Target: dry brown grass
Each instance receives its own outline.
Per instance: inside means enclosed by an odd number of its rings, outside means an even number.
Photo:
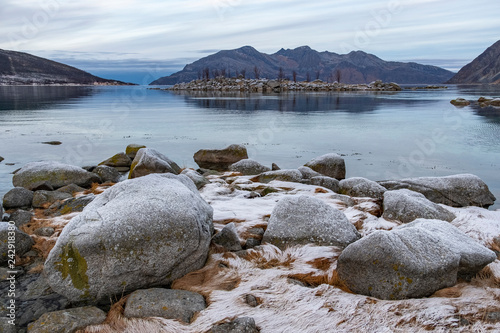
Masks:
[[[339,277],[337,271],[335,270],[330,274],[326,273],[320,274],[316,274],[312,272],[308,273],[300,273],[288,275],[288,277],[299,281],[309,286],[316,287],[322,284],[326,284],[331,285],[340,289],[345,292],[349,293],[353,293],[349,288],[345,282]]]
[[[28,271],[28,275],[29,274],[41,273],[43,270],[44,269],[44,265],[42,263],[32,268]]]
[[[253,234],[255,233],[248,232],[248,229],[258,228],[262,228],[265,231],[267,228],[267,223],[263,223],[261,224],[253,225],[239,235],[242,239],[246,240],[249,238],[254,238],[262,241],[263,235]]]
[[[313,260],[306,263],[309,264],[313,267],[320,270],[324,270],[324,271],[328,270],[331,266],[336,260],[336,258],[317,258]]]
[[[435,297],[452,298],[457,298],[463,295],[462,294],[461,288],[462,289],[459,285],[454,285],[456,286],[441,289],[435,292],[431,297]]]
[[[239,223],[246,222],[246,220],[239,219],[235,218],[231,218],[227,219],[219,220],[214,220],[213,223],[217,223],[219,224],[226,225],[233,222],[235,223]]]
[[[57,238],[53,237],[54,238],[50,238],[39,236],[33,235],[31,236],[35,243],[32,248],[33,249],[37,251],[44,260],[46,260],[50,252],[55,245],[57,240]]]
[[[288,254],[283,258],[267,258],[261,251],[249,250],[243,258],[244,259],[251,262],[261,269],[268,269],[278,267],[290,267],[294,263],[296,259],[291,256],[293,255]]]
[[[500,288],[500,276],[496,276],[492,270],[489,265],[487,266],[486,266],[479,272],[476,275],[470,282],[476,285],[486,285],[490,287],[496,288]]]
[[[328,191],[322,188],[319,188],[319,187],[315,189],[315,193],[329,193]]]
[[[100,194],[110,187],[114,186],[117,183],[107,182],[102,184],[96,183],[92,183],[91,187],[83,192],[83,194],[88,194],[92,193],[96,195]]]

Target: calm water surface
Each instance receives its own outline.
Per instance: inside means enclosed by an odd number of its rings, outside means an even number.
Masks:
[[[312,158],[330,152],[334,152],[345,155],[348,177],[359,176],[377,180],[422,176],[440,176],[461,173],[473,173],[481,177],[498,199],[493,209],[500,209],[500,108],[454,107],[448,101],[459,96],[476,101],[480,96],[500,98],[500,88],[465,86],[451,86],[445,90],[408,90],[392,93],[294,93],[275,95],[249,94],[183,94],[148,89],[142,86],[132,87],[0,87],[0,137],[2,144],[0,153],[5,159],[0,165],[0,196],[12,187],[12,172],[29,161],[52,160],[79,165],[95,164],[121,151],[130,143],[139,143],[159,150],[182,166],[196,167],[192,155],[200,148],[222,148],[233,143],[246,144],[250,157],[268,165],[275,161],[281,168],[296,168]],[[41,142],[59,140],[63,145],[51,146]]]

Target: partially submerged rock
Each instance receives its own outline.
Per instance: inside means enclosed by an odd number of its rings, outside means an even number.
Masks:
[[[306,196],[288,196],[283,198],[277,203],[272,212],[263,238],[263,242],[271,243],[282,249],[288,246],[310,244],[345,247],[353,242],[357,241],[361,237],[356,229],[349,221],[343,213],[317,198]]]
[[[162,154],[156,150],[151,148],[141,148],[137,153],[134,159],[130,168],[129,179],[140,177],[150,174],[159,173],[172,173],[176,175],[180,173],[181,169],[175,162],[171,160],[166,156]]]
[[[495,254],[467,236],[447,222],[436,220],[426,220],[420,219],[391,231],[377,231],[348,246],[338,258],[337,269],[339,276],[353,292],[383,299],[400,299],[424,297],[431,295],[437,290],[455,285],[459,273],[463,276],[469,276],[475,274],[482,268],[496,259]]]
[[[252,159],[243,159],[239,161],[230,165],[229,170],[235,172],[239,172],[244,175],[256,175],[260,174],[264,172],[271,171],[271,168],[267,167]]]
[[[384,192],[383,209],[384,210],[383,217],[390,220],[397,220],[404,223],[408,223],[418,218],[443,220],[444,221],[450,222],[455,219],[456,216],[451,212],[441,206],[430,201],[424,195],[420,193],[405,189],[389,191]]]
[[[346,171],[345,166],[345,162],[343,158],[339,155],[335,153],[329,153],[313,159],[304,165],[323,175],[331,177],[340,180],[344,179]]]
[[[239,161],[244,159],[248,159],[247,150],[243,145],[234,144],[222,149],[202,149],[196,152],[193,157],[195,161],[199,166],[201,168],[211,169],[219,171],[227,171],[231,165]]]
[[[449,102],[455,106],[466,106],[470,105],[470,102],[467,100],[463,98],[457,98],[452,100]]]
[[[176,290],[160,288],[152,288],[150,289],[138,290],[132,293],[127,300],[124,313],[125,317],[131,318],[134,317],[140,318],[153,317],[160,317],[168,319],[176,319],[186,323],[190,323],[192,318],[196,313],[205,309],[206,307],[205,301],[203,296],[193,292],[182,290]]]
[[[379,184],[390,190],[407,189],[421,193],[432,202],[439,203],[454,207],[459,207],[476,206],[486,208],[494,204],[496,198],[489,190],[488,186],[477,176],[470,174],[459,174],[442,177],[423,177],[379,182]]]
[[[382,199],[386,188],[373,181],[360,177],[353,177],[340,181],[339,186],[339,193],[347,195],[354,197],[368,197],[378,199]]]
[[[56,162],[48,162],[32,162],[27,164],[18,171],[13,177],[13,182],[14,186],[19,186],[31,190],[35,189],[44,183],[54,189],[56,189],[71,184],[75,184],[84,187],[89,187],[93,183],[100,183],[101,179],[95,174],[87,171],[79,167]]]
[[[211,236],[213,232],[212,218],[213,210],[201,197],[191,180],[185,176],[175,176],[171,174],[154,174],[122,182],[106,190],[87,206],[82,213],[71,220],[65,227],[46,261],[44,271],[51,288],[73,301],[88,300],[94,302],[117,294],[146,287],[165,285],[186,274],[203,266],[207,257]]]

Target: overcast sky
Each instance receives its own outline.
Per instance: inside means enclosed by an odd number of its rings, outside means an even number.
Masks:
[[[167,75],[182,69],[184,65],[216,51],[250,45],[262,52],[273,53],[282,48],[292,48],[307,45],[316,50],[344,53],[359,49],[374,54],[385,60],[412,61],[439,66],[456,71],[469,62],[500,38],[500,2],[489,0],[361,0],[357,1],[331,0],[300,1],[288,0],[103,0],[2,0],[0,8],[0,48],[26,52],[75,66],[100,76],[131,81],[138,83]]]

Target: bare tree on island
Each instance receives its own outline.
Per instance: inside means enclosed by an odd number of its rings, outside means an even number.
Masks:
[[[310,74],[308,71],[306,74],[306,82],[310,82],[311,78],[310,79]]]
[[[240,72],[240,76],[241,75],[244,80],[246,76],[246,69],[242,69]]]
[[[285,77],[284,71],[282,67],[279,67],[278,77],[278,81],[283,81]]]
[[[210,77],[210,71],[209,67],[205,67],[203,70],[203,79],[208,81]]]
[[[258,67],[256,66],[255,65],[254,70],[255,79],[260,79],[260,71]]]
[[[295,82],[297,82],[297,73],[294,69],[294,71],[292,71],[292,75],[294,83]]]
[[[318,71],[320,70],[316,71],[316,74],[315,79],[318,80],[319,80],[320,75],[320,71]]]
[[[335,77],[337,82],[340,83],[341,77],[341,70],[339,69],[337,69],[335,73]]]

